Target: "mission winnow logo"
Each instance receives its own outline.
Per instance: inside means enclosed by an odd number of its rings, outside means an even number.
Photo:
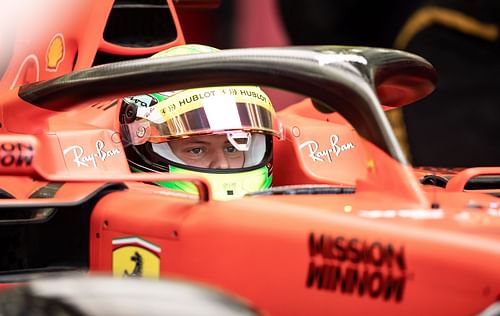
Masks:
[[[380,299],[387,301],[399,302],[403,300],[404,290],[406,282],[406,263],[403,245],[398,247],[390,243],[374,242],[341,236],[333,236],[322,234],[318,236],[311,232],[308,238],[310,261],[306,282],[307,288],[328,291],[334,293],[363,296],[375,299]]]

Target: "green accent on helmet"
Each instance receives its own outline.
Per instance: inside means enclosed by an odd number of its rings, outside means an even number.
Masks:
[[[160,93],[150,93],[152,94],[149,94],[158,100],[158,102],[160,102],[166,99],[168,97]]]
[[[193,175],[206,177],[211,186],[213,198],[217,200],[229,200],[239,198],[248,193],[269,188],[272,182],[272,176],[269,172],[268,167],[264,166],[254,170],[231,173],[216,173],[214,172],[208,173],[191,170],[170,165],[170,172],[172,173]],[[157,182],[160,186],[193,194],[197,194],[197,190],[193,183],[183,181]]]

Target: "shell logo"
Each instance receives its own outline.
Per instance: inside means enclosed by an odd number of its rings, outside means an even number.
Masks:
[[[47,49],[46,55],[47,69],[49,71],[57,71],[58,68],[61,62],[63,61],[65,54],[64,38],[62,34],[58,33],[52,39]]]

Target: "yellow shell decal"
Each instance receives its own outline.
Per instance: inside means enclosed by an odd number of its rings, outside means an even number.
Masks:
[[[59,64],[63,61],[65,53],[64,39],[62,34],[58,33],[52,39],[47,49],[46,57],[47,65],[47,70],[52,71],[57,71]]]
[[[146,241],[136,237],[129,238],[113,239],[113,245],[121,245],[113,249],[112,258],[112,269],[114,277],[135,277],[158,278],[160,277],[160,258],[159,256],[160,248]]]

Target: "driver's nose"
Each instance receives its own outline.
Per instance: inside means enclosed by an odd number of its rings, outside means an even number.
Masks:
[[[223,150],[218,150],[212,155],[211,160],[211,162],[209,167],[212,168],[225,169],[229,168],[229,163],[225,154]]]

